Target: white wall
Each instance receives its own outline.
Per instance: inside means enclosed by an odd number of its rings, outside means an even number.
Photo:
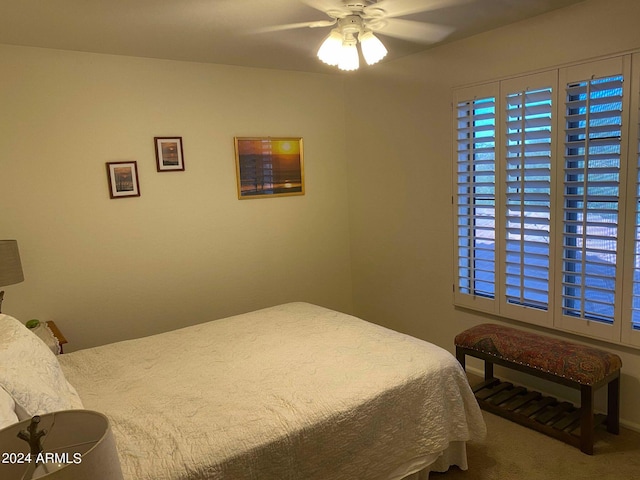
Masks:
[[[350,218],[355,313],[360,316],[431,341],[453,351],[453,338],[462,330],[480,322],[503,320],[464,312],[453,308],[453,224],[451,198],[452,124],[452,87],[490,80],[640,47],[640,3],[635,0],[592,0],[484,34],[429,50],[423,53],[375,68],[347,83],[347,106]],[[640,393],[640,351],[597,342],[588,342],[618,353],[623,358],[622,399],[622,416],[626,424],[640,428],[640,410],[636,407]],[[574,392],[559,391],[564,396]]]
[[[0,45],[0,206],[0,238],[18,240],[25,276],[24,283],[6,287],[3,311],[25,321],[31,318],[54,319],[69,339],[68,350],[149,334],[289,301],[309,301],[347,312],[351,307],[351,295],[344,123],[344,89],[339,77],[82,53]],[[250,200],[237,200],[233,136],[299,136],[304,138],[306,192],[304,196]],[[141,198],[109,199],[105,161],[138,161]],[[157,174],[153,136],[183,136],[186,171]]]

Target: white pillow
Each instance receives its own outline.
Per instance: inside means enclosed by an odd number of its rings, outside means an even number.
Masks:
[[[16,411],[20,421],[35,415],[44,414],[62,410],[84,408],[76,391],[66,380],[56,357],[43,341],[35,335],[16,319],[7,315],[0,314],[0,384],[13,399],[16,404]]]
[[[13,399],[4,389],[0,387],[0,430],[6,427],[19,422],[18,418],[15,411],[15,403]]]

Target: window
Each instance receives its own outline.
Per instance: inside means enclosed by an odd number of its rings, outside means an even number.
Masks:
[[[636,142],[637,162],[635,176],[635,194],[633,211],[635,218],[633,234],[635,239],[633,250],[633,263],[632,298],[631,318],[632,330],[640,333],[640,121],[636,121],[635,130],[636,136]],[[638,108],[637,104],[634,112],[638,113]]]
[[[627,55],[457,90],[454,97],[456,111],[455,206],[457,240],[454,302],[458,305],[528,322],[616,342],[640,346],[640,123],[640,100],[636,98],[633,119],[630,113],[631,56]],[[628,124],[635,120],[634,147],[629,149]],[[623,277],[634,287],[623,292]],[[623,259],[625,243],[633,250]],[[632,177],[627,198],[627,174]],[[630,215],[628,230],[626,214],[627,207]]]
[[[507,86],[508,90],[504,96],[506,116],[505,122],[504,163],[505,173],[505,301],[511,305],[528,307],[545,311],[549,310],[551,205],[552,111],[553,90],[551,84],[540,87],[513,90],[513,86]]]
[[[622,314],[622,331],[621,335],[624,343],[629,345],[640,346],[640,96],[639,92],[640,81],[632,85],[631,107],[628,109],[631,114],[629,147],[628,151],[629,163],[627,207],[629,221],[626,233],[626,238],[632,239],[629,246],[625,251],[624,266],[630,266],[623,271],[625,285]],[[634,54],[632,58],[632,80],[640,79],[640,54]]]
[[[566,88],[566,113],[564,166],[563,265],[562,302],[563,314],[612,325],[614,321],[616,263],[617,263],[621,156],[620,151],[622,120],[623,77],[618,76],[599,78],[569,84]]]
[[[493,297],[495,293],[495,116],[495,98],[484,98],[458,105],[459,136],[458,141],[459,148],[458,193],[460,250],[461,255],[460,270],[460,288],[466,293],[489,297]]]
[[[491,94],[457,102],[456,106],[457,198],[457,276],[458,280],[457,289],[471,304],[477,304],[477,308],[482,308],[483,300],[495,298],[496,239],[496,96]]]

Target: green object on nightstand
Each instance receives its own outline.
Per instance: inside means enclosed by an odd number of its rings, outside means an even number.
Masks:
[[[36,328],[40,323],[40,321],[36,319],[32,319],[26,322],[26,327],[30,329]]]

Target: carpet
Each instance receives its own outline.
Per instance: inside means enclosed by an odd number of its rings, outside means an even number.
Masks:
[[[619,435],[610,434],[603,427],[596,430],[596,439],[593,456],[587,455],[576,448],[540,433],[487,412],[483,412],[487,426],[487,438],[482,442],[469,442],[467,449],[469,469],[465,472],[454,466],[446,473],[430,473],[429,480],[610,480],[633,480],[640,479],[640,433],[622,427]]]

